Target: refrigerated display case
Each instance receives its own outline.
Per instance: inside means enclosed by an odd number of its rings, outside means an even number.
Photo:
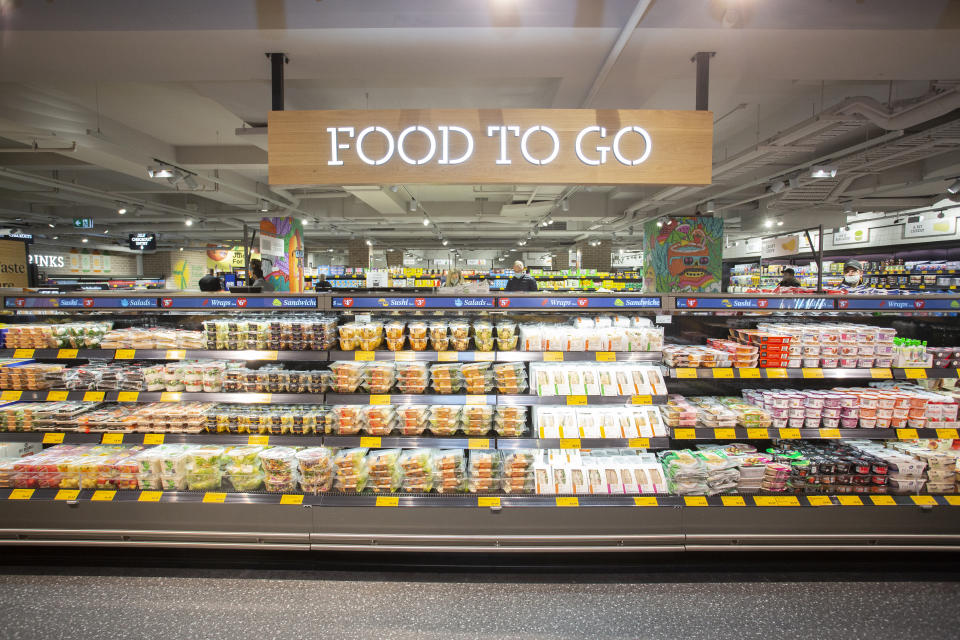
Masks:
[[[646,465],[657,452],[695,450],[698,444],[737,442],[788,453],[817,442],[823,452],[846,442],[932,442],[945,449],[958,437],[956,420],[886,428],[754,423],[668,423],[677,396],[737,396],[750,389],[815,391],[914,381],[955,380],[960,369],[943,366],[828,366],[784,358],[765,362],[710,360],[666,360],[659,344],[571,338],[579,317],[664,332],[667,344],[707,345],[764,322],[857,323],[930,338],[935,346],[960,344],[956,321],[960,300],[957,296],[593,295],[546,295],[542,293],[459,296],[153,294],[7,295],[5,299],[9,366],[40,363],[88,366],[83,388],[63,388],[57,377],[49,388],[5,388],[0,396],[9,417],[0,440],[64,447],[89,447],[71,453],[118,457],[100,476],[75,460],[24,471],[24,484],[0,489],[0,543],[11,545],[107,545],[385,551],[610,552],[776,549],[958,549],[960,540],[960,497],[955,492],[894,491],[876,483],[843,493],[821,484],[814,490],[736,490],[725,484],[714,494],[616,480],[528,479],[540,472],[610,473]],[[236,387],[220,384],[188,392],[172,366],[169,389],[149,390],[123,366],[195,362],[201,386],[204,368],[235,372]],[[181,478],[167,484],[162,472],[132,489],[125,455],[160,445],[188,445]],[[112,330],[162,331],[165,348],[102,348],[103,335],[80,331],[91,322],[112,323]],[[608,433],[601,417],[651,410],[666,417],[662,430]],[[609,382],[593,389],[578,377],[541,389],[535,375],[552,367],[571,372],[595,371]],[[572,424],[573,431],[544,432],[534,417],[560,411],[594,420]],[[50,404],[96,417],[83,420],[68,412],[59,420],[22,419],[22,414]],[[522,326],[563,327],[532,346],[519,333]],[[164,340],[187,339],[177,331],[203,331],[206,349],[184,348]],[[296,468],[297,447],[311,448],[311,464],[342,453],[336,464]],[[641,368],[638,383],[612,374]],[[496,424],[498,408],[522,410]],[[322,389],[310,388],[308,373],[316,373]],[[443,430],[448,416],[458,416],[455,429]],[[195,421],[196,407],[216,410]],[[333,322],[338,336],[318,334]],[[384,322],[366,338],[362,327]],[[525,378],[530,388],[515,386],[517,376]],[[491,372],[504,364],[504,380]]]

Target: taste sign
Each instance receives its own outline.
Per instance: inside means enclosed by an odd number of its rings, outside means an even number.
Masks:
[[[646,110],[494,109],[486,110],[433,110],[293,111],[271,112],[268,120],[270,185],[295,186],[334,184],[428,183],[447,184],[495,183],[658,184],[708,185],[711,179],[712,117],[711,112]]]

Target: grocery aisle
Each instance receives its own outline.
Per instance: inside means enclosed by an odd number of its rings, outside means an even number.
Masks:
[[[690,640],[724,637],[865,638],[882,629],[884,637],[955,638],[960,618],[960,583],[952,581],[958,564],[949,556],[868,556],[853,560],[765,559],[739,556],[716,560],[674,557],[651,559],[645,572],[612,564],[588,567],[585,573],[500,569],[399,571],[320,571],[316,570],[155,567],[67,567],[27,565],[0,567],[0,635],[3,639],[122,637],[266,639],[320,637],[342,640],[376,638],[384,640],[494,638],[683,638]],[[106,557],[94,551],[96,562]]]

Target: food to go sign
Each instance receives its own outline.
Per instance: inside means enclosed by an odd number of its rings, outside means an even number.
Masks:
[[[325,184],[456,183],[709,184],[711,177],[712,113],[684,111],[508,109],[504,110],[297,111],[271,113],[268,127],[270,184],[282,187]]]

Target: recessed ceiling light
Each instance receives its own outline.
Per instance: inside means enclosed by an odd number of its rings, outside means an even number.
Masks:
[[[773,225],[773,221],[771,220],[765,220],[764,223],[764,227],[768,228],[772,226]]]
[[[89,242],[88,238],[84,237],[83,239],[82,237],[82,243],[87,243]]]
[[[422,222],[423,226],[429,226],[430,222],[429,218],[425,215]]]
[[[810,168],[809,174],[811,178],[819,179],[836,177],[838,170],[836,166],[830,165],[817,165]]]
[[[184,222],[185,226],[187,226],[189,227],[193,225],[193,220],[190,218],[186,218]]]
[[[122,207],[118,208],[117,212],[119,215],[123,215],[127,213],[127,211],[126,207],[120,206]]]
[[[173,168],[163,165],[152,165],[147,167],[147,171],[150,178],[170,178],[174,176]]]

